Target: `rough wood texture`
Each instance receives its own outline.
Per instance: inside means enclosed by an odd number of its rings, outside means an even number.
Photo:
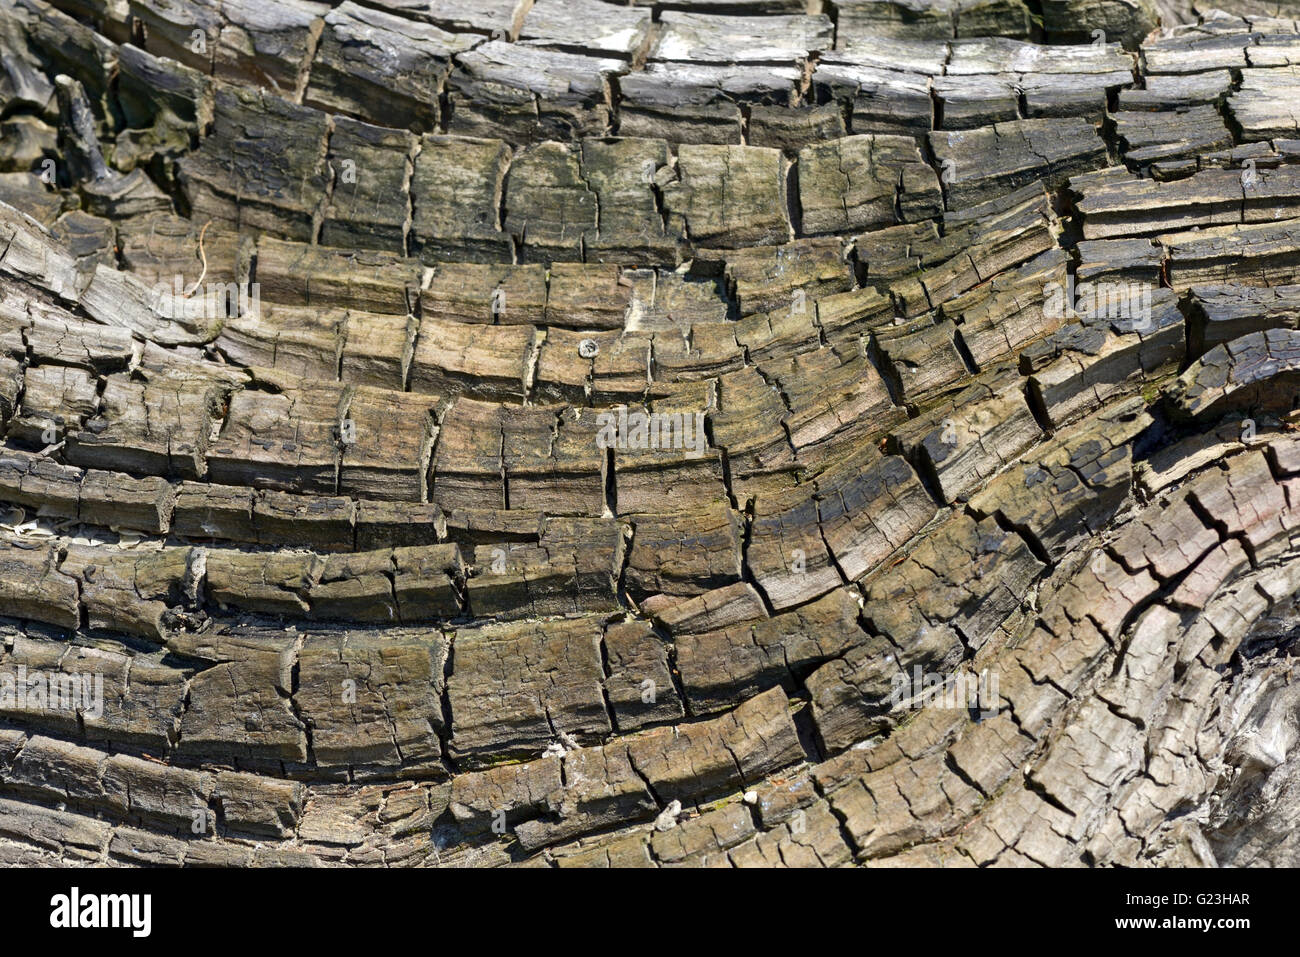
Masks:
[[[640,866],[1283,865],[1300,863],[1294,723],[1300,583],[1300,129],[1295,112],[1300,29],[1265,2],[1210,17],[1181,0],[872,0],[672,3],[239,0],[0,1],[0,863]],[[5,690],[18,668],[55,679],[101,678],[102,706],[55,707]]]

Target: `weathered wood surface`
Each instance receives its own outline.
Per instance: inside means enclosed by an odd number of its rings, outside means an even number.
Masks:
[[[677,866],[1297,864],[1296,808],[1257,795],[1290,793],[1300,774],[1290,735],[1300,583],[1300,209],[1300,27],[1246,2],[1211,18],[1176,0],[840,0],[831,12],[784,0],[686,3],[231,0],[0,1],[0,863]],[[16,670],[103,678],[103,708],[52,708],[2,692]]]

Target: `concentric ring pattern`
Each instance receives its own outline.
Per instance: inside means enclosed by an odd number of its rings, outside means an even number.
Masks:
[[[645,866],[1298,864],[1297,593],[1300,589],[1300,108],[1300,9],[1284,2],[1104,0],[423,0],[0,0],[0,863]]]

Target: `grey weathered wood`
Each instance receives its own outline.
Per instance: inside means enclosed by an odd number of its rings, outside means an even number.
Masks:
[[[634,8],[611,7],[599,0],[539,0],[527,10],[517,36],[520,42],[577,51],[596,55],[611,54],[632,58],[641,53],[650,37],[651,12]]]
[[[1172,113],[1127,111],[1114,114],[1116,130],[1121,139],[1125,160],[1140,167],[1153,162],[1181,159],[1231,147],[1232,138],[1220,114],[1213,106],[1206,105]]]
[[[476,136],[498,136],[517,144],[603,134],[610,123],[608,78],[626,72],[629,64],[616,58],[595,57],[493,40],[456,57],[456,68],[447,81],[451,94],[450,132]]]
[[[777,66],[723,65],[696,63],[648,62],[644,69],[619,77],[619,131],[620,135],[663,138],[678,143],[738,144],[742,141],[743,103],[787,106],[795,102],[803,73],[795,65]]]
[[[344,112],[375,124],[426,132],[436,131],[439,121],[438,98],[456,55],[472,48],[482,39],[471,35],[449,33],[431,25],[422,25],[348,1],[331,10],[324,18],[324,26],[315,53],[304,97],[305,104],[331,112]]]
[[[1198,356],[1216,346],[1250,333],[1275,328],[1296,328],[1300,321],[1297,311],[1299,290],[1293,286],[1266,288],[1230,285],[1226,286],[1198,286],[1190,289],[1189,338],[1189,353]]]
[[[1273,329],[1249,333],[1216,346],[1198,359],[1183,373],[1171,391],[1171,401],[1180,413],[1189,417],[1205,417],[1229,408],[1252,412],[1256,410],[1290,412],[1295,404],[1295,385],[1300,376],[1300,335],[1294,329]]]
[[[323,211],[319,241],[326,245],[404,252],[412,223],[410,190],[413,176],[412,158],[416,150],[416,138],[407,132],[387,129],[338,116],[333,122],[327,161],[332,177],[328,204]]]
[[[820,58],[812,77],[820,95],[839,100],[847,100],[851,105],[851,128],[853,133],[898,133],[916,135],[932,129],[933,107],[930,94],[931,78],[923,73],[883,68],[867,57],[859,58],[852,50],[847,53],[836,52]]]
[[[0,702],[0,862],[28,864],[928,865],[1292,863],[1290,810],[1250,796],[1284,788],[1293,755],[1251,756],[1258,741],[1287,742],[1287,658],[1300,454],[1286,427],[1295,396],[1296,158],[1286,97],[1300,34],[1274,3],[1244,2],[1132,51],[1152,7],[1135,0],[1045,2],[1045,35],[1019,0],[841,2],[812,11],[786,0],[692,0],[624,5],[374,0],[358,5],[0,0],[0,127],[0,284],[0,667],[103,673],[104,713],[63,714]],[[598,443],[602,415],[625,411],[703,420],[697,449]],[[395,54],[333,43],[325,18],[382,19]],[[913,673],[978,686],[954,706],[896,687]],[[219,808],[217,831],[192,840],[189,806]],[[1137,316],[1111,309],[1111,289],[1137,290]],[[218,299],[153,294],[219,285]],[[1190,3],[1159,3],[1162,14],[1190,20]],[[460,52],[430,53],[435,30]]]
[[[1024,37],[1029,35],[1030,19],[1028,8],[1016,0],[867,0],[848,0],[837,5],[839,13],[837,45],[861,37],[896,37],[904,39],[948,39],[956,36],[971,37],[993,35]]]
[[[995,195],[1039,179],[1045,179],[1050,187],[1062,184],[1069,175],[1108,165],[1105,145],[1091,124],[1080,119],[1068,120],[1036,119],[1001,123],[971,131],[937,132],[931,134],[930,141],[941,167],[947,162],[948,180],[941,176],[948,207],[954,209],[974,205]]]
[[[757,147],[685,145],[678,150],[678,179],[663,187],[664,202],[671,224],[681,229],[695,246],[725,247],[781,242],[792,238],[786,206],[785,163],[779,151]]]
[[[428,262],[444,259],[462,259],[473,262],[510,262],[513,257],[513,245],[500,220],[504,180],[510,161],[509,148],[500,140],[481,140],[458,137],[426,136],[421,141],[409,187],[413,214],[409,239],[411,252]]]
[[[1157,26],[1158,14],[1155,0],[1045,0],[1042,6],[1043,28],[1051,42],[1085,42],[1093,29],[1101,29],[1109,42],[1118,41],[1130,50],[1134,48]]]
[[[1228,96],[1228,107],[1234,119],[1248,139],[1261,139],[1277,137],[1294,137],[1300,125],[1288,104],[1293,103],[1296,94],[1300,89],[1300,77],[1292,66],[1273,69],[1249,69],[1243,71],[1240,87]]]
[[[890,225],[900,221],[928,218],[940,214],[943,201],[935,171],[924,161],[917,143],[909,138],[889,136],[854,136],[807,146],[798,155],[801,216],[801,230],[804,234],[837,233]]]
[[[760,18],[725,17],[668,10],[660,16],[661,32],[649,55],[652,59],[665,61],[730,62],[767,62],[786,63],[804,58],[810,53],[830,48],[833,36],[832,24],[827,16],[767,16]]]
[[[324,199],[328,181],[325,158],[329,127],[326,116],[259,90],[222,85],[214,95],[213,130],[196,151],[179,160],[179,179],[187,201],[195,216],[213,220],[235,229],[252,229],[302,241],[313,239],[317,212]],[[292,137],[285,141],[284,130],[292,131]]]
[[[1249,42],[1244,22],[1229,19],[1217,21],[1212,20],[1200,25],[1194,24],[1179,26],[1167,32],[1163,32],[1142,45],[1142,55],[1146,72],[1153,74],[1183,74],[1226,69],[1239,69],[1247,65],[1245,49]]]

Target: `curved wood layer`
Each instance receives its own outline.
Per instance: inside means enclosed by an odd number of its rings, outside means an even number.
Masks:
[[[0,863],[676,866],[1295,864],[1294,655],[1300,575],[1300,441],[1294,436],[1300,134],[1289,108],[1300,24],[1248,0],[1226,14],[1146,0],[1043,0],[1040,22],[1020,0],[652,3],[154,0],[0,0],[0,719]]]

